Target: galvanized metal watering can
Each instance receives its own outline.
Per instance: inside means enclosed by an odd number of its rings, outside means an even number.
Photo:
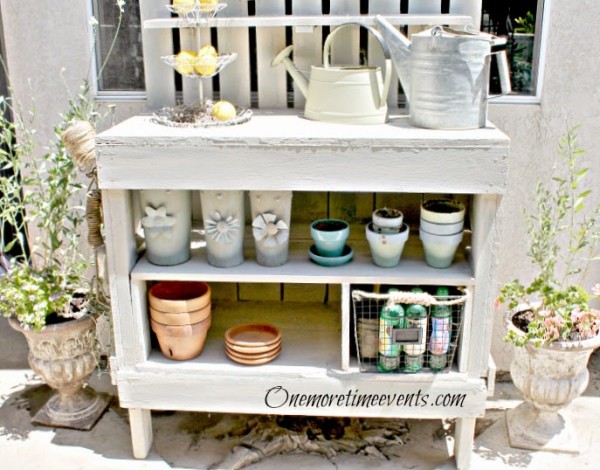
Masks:
[[[501,89],[501,96],[510,93],[511,89],[506,51],[491,52],[492,46],[504,44],[506,40],[492,35],[478,32],[458,31],[439,26],[434,27],[413,35],[411,42],[392,25],[378,14],[376,21],[391,52],[392,58],[402,86],[409,102],[410,123],[415,126],[434,129],[469,129],[485,127],[487,118],[487,106],[489,98],[488,89],[491,55],[497,54]]]
[[[311,66],[310,81],[298,70],[289,57],[294,47],[289,46],[280,52],[272,61],[272,67],[283,63],[294,80],[298,88],[306,98],[304,116],[311,120],[352,124],[377,124],[386,122],[388,116],[387,97],[391,80],[392,64],[388,48],[378,31],[360,23],[347,23],[333,30],[325,40],[323,54],[323,66]],[[385,57],[385,76],[380,67],[334,66],[330,66],[330,50],[333,39],[342,30],[351,25],[358,25],[365,28],[379,40]]]

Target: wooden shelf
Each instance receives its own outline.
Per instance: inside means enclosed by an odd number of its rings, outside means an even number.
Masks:
[[[351,22],[359,22],[369,25],[374,25],[374,15],[341,15],[287,16],[259,16],[237,17],[225,17],[217,15],[215,18],[195,24],[181,18],[160,18],[145,20],[142,25],[146,29],[182,28],[207,27],[229,28],[242,27],[281,27],[292,26],[296,27],[309,26],[334,26]],[[467,25],[473,23],[472,17],[466,15],[446,14],[402,14],[400,15],[385,15],[386,19],[395,25]]]
[[[174,128],[153,123],[150,116],[136,116],[99,135],[97,141],[99,182],[102,189],[158,189],[273,190],[490,194],[501,194],[506,190],[509,138],[493,126],[480,129],[461,131],[436,131],[409,126],[407,116],[393,116],[386,125],[345,125],[312,121],[302,118],[300,110],[259,111],[246,124],[216,128]]]
[[[472,270],[465,258],[459,253],[455,262],[450,268],[444,269],[431,268],[425,264],[418,235],[413,233],[403,253],[400,264],[393,268],[380,268],[373,264],[365,242],[350,240],[349,244],[354,247],[355,255],[350,263],[337,267],[325,267],[317,265],[309,260],[307,252],[309,243],[298,242],[291,248],[288,263],[279,267],[265,267],[260,265],[246,254],[246,260],[241,265],[229,268],[217,268],[208,264],[205,248],[194,248],[191,260],[179,265],[163,267],[151,264],[144,256],[137,264],[131,274],[133,280],[200,280],[208,282],[259,282],[272,283],[357,284],[379,284],[383,278],[388,284],[467,286],[473,286],[475,282]]]

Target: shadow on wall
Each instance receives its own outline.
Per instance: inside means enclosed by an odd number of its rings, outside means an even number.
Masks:
[[[28,355],[28,348],[27,343],[23,335],[12,329],[9,324],[7,319],[0,316],[0,369],[29,369],[27,357]]]

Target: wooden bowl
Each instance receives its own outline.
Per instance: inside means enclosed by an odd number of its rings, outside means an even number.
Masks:
[[[269,324],[246,324],[234,326],[225,332],[225,340],[231,345],[236,345],[242,347],[256,347],[271,346],[280,341],[281,341],[281,331],[276,327]]]

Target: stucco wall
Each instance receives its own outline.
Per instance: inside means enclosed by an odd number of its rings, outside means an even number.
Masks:
[[[501,203],[498,222],[502,241],[497,254],[498,267],[494,279],[497,286],[517,276],[531,277],[532,272],[525,256],[525,233],[521,225],[521,206],[531,201],[536,179],[549,174],[558,142],[569,122],[581,125],[580,137],[593,169],[590,181],[600,181],[600,81],[600,63],[597,59],[600,40],[596,30],[600,20],[600,6],[596,0],[581,0],[577,2],[561,2],[553,0],[542,102],[538,105],[491,105],[490,119],[511,137],[511,149],[508,192]],[[88,14],[85,0],[0,0],[4,24],[8,66],[17,99],[28,107],[30,96],[35,95],[40,142],[45,143],[52,137],[51,125],[57,122],[57,113],[65,108],[67,94],[60,70],[65,67],[64,76],[71,89],[75,90],[88,69],[90,45],[88,35]],[[500,371],[508,369],[511,351],[501,341],[503,334],[502,313],[499,309],[495,314],[493,353]],[[141,111],[143,103],[121,103],[117,107],[117,121]],[[600,267],[594,266],[587,284],[600,280]],[[600,199],[599,189],[593,195],[596,202]]]

